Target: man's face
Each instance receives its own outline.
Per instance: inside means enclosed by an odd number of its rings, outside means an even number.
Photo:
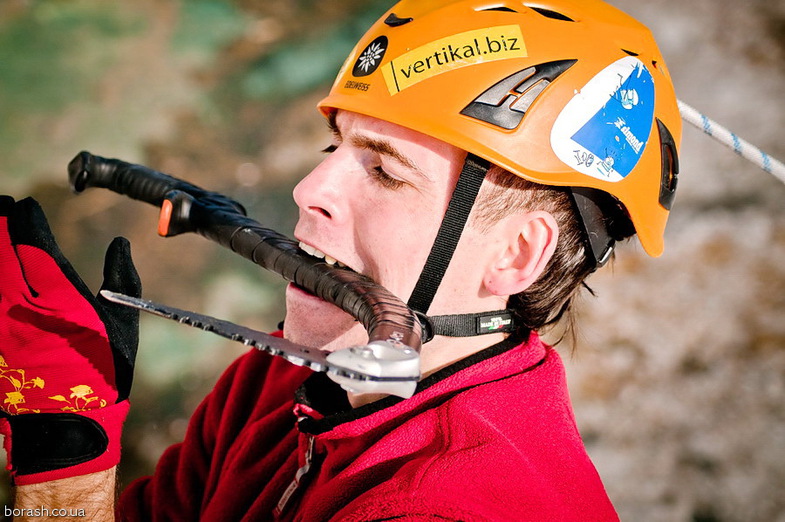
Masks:
[[[326,255],[369,277],[406,302],[413,289],[430,250],[455,185],[466,153],[438,140],[388,122],[346,111],[339,111],[334,119],[334,137],[326,158],[294,188],[294,199],[299,208],[299,218],[294,234],[306,250],[317,249],[316,255]],[[286,337],[298,343],[316,347],[339,348],[367,341],[365,330],[355,319],[338,308],[290,284],[286,292],[287,314],[285,324]]]

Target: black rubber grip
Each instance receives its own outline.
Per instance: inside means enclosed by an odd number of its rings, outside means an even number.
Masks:
[[[246,215],[245,209],[237,202],[219,193],[211,192],[173,177],[145,167],[81,152],[69,165],[69,177],[74,191],[80,192],[89,187],[102,187],[157,206],[168,200],[174,207],[169,227],[172,236],[182,232],[196,232],[336,305],[357,319],[365,328],[371,341],[395,341],[419,351],[422,337],[420,323],[408,306],[390,292],[367,277],[348,269],[330,265],[303,252],[296,241],[265,227]]]
[[[69,182],[74,192],[79,193],[90,187],[106,188],[123,195],[160,207],[167,194],[173,190],[183,191],[200,200],[215,206],[224,207],[244,215],[246,211],[241,204],[219,193],[210,192],[182,180],[140,165],[93,155],[86,151],[81,151],[68,165]]]
[[[367,330],[370,340],[397,340],[418,350],[421,343],[420,323],[409,307],[386,289],[369,278],[351,270],[330,265],[303,252],[295,241],[273,230],[264,227],[251,218],[203,203],[196,198],[187,198],[189,222],[194,231],[298,285],[327,301],[335,304],[361,322]],[[175,205],[175,214],[181,216],[185,214],[176,210],[180,204],[187,204],[175,193],[171,193],[169,198]]]

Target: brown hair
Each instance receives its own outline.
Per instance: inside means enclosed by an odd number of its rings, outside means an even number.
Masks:
[[[524,292],[510,296],[507,306],[514,311],[519,328],[517,333],[524,338],[532,330],[539,330],[555,324],[565,317],[565,333],[575,338],[574,319],[570,313],[573,301],[588,275],[594,270],[587,257],[582,228],[577,218],[572,200],[565,188],[537,184],[516,176],[501,168],[492,166],[487,175],[487,181],[478,198],[472,216],[472,224],[482,229],[515,212],[535,209],[547,211],[553,215],[559,227],[559,236],[555,252],[539,279]]]

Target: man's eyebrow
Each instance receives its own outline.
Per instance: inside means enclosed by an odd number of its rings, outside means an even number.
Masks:
[[[426,179],[430,179],[416,164],[402,154],[386,140],[373,138],[362,136],[350,136],[349,140],[353,146],[366,149],[392,158],[407,168],[413,171]],[[327,118],[328,127],[333,135],[339,139],[343,138],[342,134],[337,124],[337,112],[330,112]]]
[[[393,146],[386,140],[367,137],[365,136],[350,136],[350,141],[353,146],[366,149],[377,153],[378,154],[387,156],[393,159],[402,165],[427,179],[427,176],[421,171],[417,165],[408,158],[403,155]]]

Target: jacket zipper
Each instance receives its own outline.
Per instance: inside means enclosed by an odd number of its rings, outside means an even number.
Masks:
[[[304,463],[297,471],[293,480],[286,489],[277,504],[275,511],[275,516],[280,516],[284,511],[295,494],[303,483],[303,478],[308,474],[312,467],[315,443],[315,436],[308,434]]]

